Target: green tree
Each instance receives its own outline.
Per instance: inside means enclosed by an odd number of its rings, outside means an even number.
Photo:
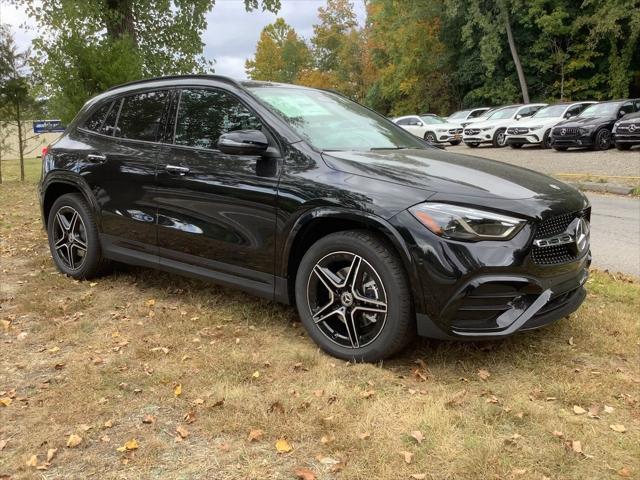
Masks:
[[[293,83],[297,80],[302,70],[308,67],[310,60],[310,52],[306,44],[297,34],[294,29],[281,18],[277,18],[275,22],[265,27],[256,46],[256,52],[253,59],[246,61],[245,66],[247,74],[251,79]]]
[[[34,74],[40,79],[44,94],[51,98],[51,111],[68,122],[88,98],[113,85],[136,79],[162,75],[212,71],[212,63],[204,58],[201,36],[207,25],[206,15],[213,7],[215,2],[211,0],[164,0],[160,2],[152,0],[60,0],[53,2],[34,0],[12,0],[23,7],[37,23],[38,36],[34,41],[36,60],[33,64]],[[245,6],[248,11],[259,7],[276,12],[280,7],[280,0],[245,0]]]
[[[29,141],[26,121],[32,119],[37,112],[37,102],[32,94],[30,73],[28,67],[30,56],[30,50],[19,51],[16,45],[12,34],[6,26],[0,26],[0,118],[3,123],[3,132],[8,126],[16,128],[18,139],[18,150],[20,166],[20,180],[24,182],[24,155],[27,141]]]

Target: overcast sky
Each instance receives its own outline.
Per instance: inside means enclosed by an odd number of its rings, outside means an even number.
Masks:
[[[244,67],[245,60],[253,56],[260,33],[264,26],[274,21],[279,16],[284,18],[287,23],[293,26],[300,36],[308,40],[313,34],[312,25],[317,22],[317,9],[325,4],[325,0],[282,0],[282,8],[277,16],[269,12],[256,11],[248,13],[244,10],[244,0],[217,0],[214,8],[208,15],[208,27],[203,36],[206,58],[215,59],[216,73],[237,78],[246,78]],[[29,45],[36,32],[33,24],[23,11],[7,4],[6,0],[0,0],[0,22],[11,24],[19,47],[23,48]],[[363,0],[351,0],[360,23],[364,23],[365,9]]]

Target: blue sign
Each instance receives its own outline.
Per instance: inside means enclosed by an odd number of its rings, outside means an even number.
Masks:
[[[33,121],[33,130],[35,134],[49,133],[56,132],[64,132],[66,127],[65,127],[60,120],[43,120],[39,121]]]

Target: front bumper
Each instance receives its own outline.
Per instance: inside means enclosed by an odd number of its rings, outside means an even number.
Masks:
[[[535,134],[528,134],[526,135],[507,135],[506,140],[507,144],[540,144],[543,138]]]
[[[559,137],[555,135],[551,137],[551,145],[559,147],[590,147],[594,145],[594,137],[588,133],[583,135],[575,137]]]
[[[430,232],[407,212],[397,216],[404,228],[401,232],[410,251],[423,294],[421,301],[416,302],[417,332],[422,336],[444,339],[488,339],[505,337],[517,332],[541,327],[567,316],[580,306],[586,295],[584,285],[587,279],[592,254],[586,250],[574,260],[552,264],[537,264],[532,257],[532,242],[535,227],[529,224],[510,241],[459,242],[444,240]]]
[[[639,133],[631,134],[621,134],[617,133],[613,134],[613,139],[615,143],[620,144],[626,144],[635,145],[640,144],[640,131],[636,131]]]

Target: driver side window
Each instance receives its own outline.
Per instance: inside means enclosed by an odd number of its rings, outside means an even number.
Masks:
[[[260,130],[262,125],[259,119],[254,115],[234,96],[221,90],[213,89],[194,89],[182,90],[179,102],[175,128],[174,144],[209,149],[217,149],[216,144],[220,135],[231,131],[252,129]]]

